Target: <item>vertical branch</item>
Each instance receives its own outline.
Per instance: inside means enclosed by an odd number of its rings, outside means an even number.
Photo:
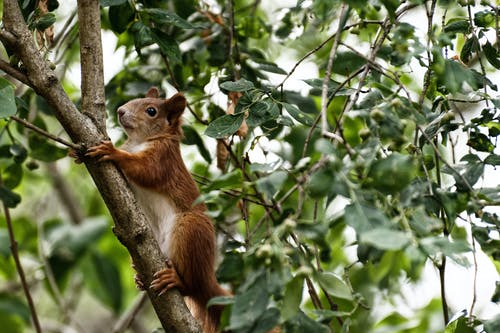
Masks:
[[[334,59],[338,48],[342,30],[345,24],[346,6],[345,2],[341,6],[341,11],[339,17],[339,22],[337,30],[335,37],[329,56],[326,70],[322,85],[321,104],[321,125],[322,133],[324,134],[328,132],[327,106],[328,106],[328,90],[331,73],[332,68]]]
[[[81,68],[82,111],[92,119],[101,133],[105,133],[105,104],[104,87],[103,64],[103,54],[101,37],[100,8],[100,4],[98,0],[77,0],[78,10],[79,31]]]
[[[429,10],[427,3],[425,4],[427,19],[427,47],[426,53],[427,51],[428,65],[427,70],[424,75],[424,81],[423,88],[421,94],[419,98],[419,105],[422,106],[425,96],[430,85],[431,77],[431,71],[430,66],[431,68],[432,57],[430,49],[431,48],[432,34],[433,20],[435,9],[436,4],[436,0],[432,0]]]
[[[234,4],[233,0],[228,0],[229,22],[229,52],[228,57],[232,67],[234,78],[236,80],[240,79],[239,62],[239,51],[237,41],[235,37],[236,36],[235,31],[234,8]]]
[[[442,302],[442,307],[443,317],[445,325],[449,322],[449,317],[447,300],[445,288],[445,280],[446,260],[446,256],[442,254],[442,259],[440,264],[437,267],[439,272],[440,282],[440,294]]]
[[[473,321],[473,314],[476,302],[477,302],[477,284],[478,266],[477,257],[476,246],[476,242],[471,230],[472,242],[472,250],[474,265],[473,289],[473,296],[470,309],[469,312],[469,320]],[[472,229],[472,221],[470,221],[470,215],[469,217],[469,221],[471,225]]]
[[[7,226],[10,242],[10,246],[12,255],[14,259],[16,267],[21,283],[25,296],[27,300],[31,315],[32,321],[34,328],[37,333],[41,333],[42,332],[41,328],[34,303],[29,290],[24,271],[19,258],[18,248],[18,244],[13,231],[12,222],[9,209],[3,201],[3,208]],[[2,179],[0,174],[0,185],[4,184],[3,183]]]

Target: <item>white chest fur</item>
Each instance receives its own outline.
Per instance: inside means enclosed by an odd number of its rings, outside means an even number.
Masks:
[[[151,190],[141,187],[130,182],[132,188],[135,194],[138,204],[140,205],[148,220],[151,228],[163,254],[168,258],[170,257],[170,250],[172,234],[176,219],[176,214],[175,205],[163,195]],[[132,153],[137,153],[146,150],[150,144],[146,142],[135,141],[130,138],[126,142],[121,148]]]
[[[149,222],[151,228],[163,254],[168,258],[170,257],[170,250],[172,233],[176,220],[176,212],[173,204],[164,196],[156,192],[131,184],[133,190],[139,205],[141,206]]]

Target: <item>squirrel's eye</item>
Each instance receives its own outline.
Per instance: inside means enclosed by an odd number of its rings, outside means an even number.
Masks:
[[[156,109],[152,107],[148,107],[146,110],[146,112],[150,117],[154,117],[157,113],[157,110]]]

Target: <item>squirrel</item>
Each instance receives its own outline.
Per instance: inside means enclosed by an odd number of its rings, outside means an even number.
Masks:
[[[178,93],[168,99],[159,98],[159,90],[154,87],[149,89],[145,97],[132,100],[117,109],[118,119],[128,138],[120,148],[116,148],[109,140],[87,149],[86,156],[96,158],[100,161],[113,161],[127,178],[135,194],[138,203],[143,209],[162,252],[167,259],[165,268],[155,273],[150,287],[161,294],[172,288],[177,288],[184,297],[193,316],[200,322],[205,333],[216,332],[222,310],[221,306],[206,307],[208,301],[215,296],[231,295],[217,283],[215,272],[216,244],[214,226],[209,218],[204,214],[206,207],[204,203],[193,204],[199,195],[199,191],[182,158],[180,148],[180,141],[182,137],[181,116],[187,104],[184,94]],[[136,276],[136,281],[139,288],[144,287]]]

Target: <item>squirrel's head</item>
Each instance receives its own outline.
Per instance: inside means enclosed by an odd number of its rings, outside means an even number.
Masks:
[[[117,112],[119,121],[129,137],[139,141],[143,141],[156,135],[169,134],[180,137],[182,135],[181,124],[181,116],[186,106],[186,99],[181,93],[177,93],[170,98],[164,99],[159,97],[159,91],[156,87],[152,87],[148,91],[145,97],[132,100],[118,108]]]

